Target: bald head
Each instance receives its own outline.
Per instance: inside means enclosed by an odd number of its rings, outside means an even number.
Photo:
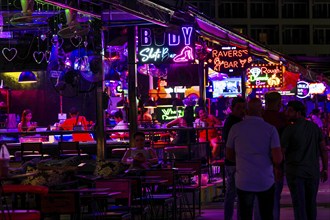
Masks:
[[[260,99],[256,98],[252,98],[248,103],[248,115],[253,116],[257,116],[261,117],[262,115],[262,101]]]

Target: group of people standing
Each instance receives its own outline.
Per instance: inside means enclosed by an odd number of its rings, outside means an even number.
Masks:
[[[231,107],[232,112],[226,120],[223,129],[223,136],[226,146],[225,171],[226,173],[225,220],[231,220],[233,216],[235,197],[238,196],[238,219],[243,220],[261,219],[266,220],[280,220],[280,199],[285,175],[291,196],[296,220],[315,220],[317,215],[316,208],[316,197],[320,179],[322,182],[327,181],[328,155],[321,129],[314,123],[306,119],[306,108],[300,101],[290,101],[285,112],[280,112],[282,104],[281,95],[274,91],[265,94],[265,109],[263,109],[261,100],[257,98],[252,98],[246,103],[243,98],[237,97],[232,100]],[[322,162],[322,168],[320,169],[319,161],[320,157]]]

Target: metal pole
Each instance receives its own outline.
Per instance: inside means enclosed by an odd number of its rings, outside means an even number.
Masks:
[[[245,81],[246,77],[246,73],[245,71],[247,70],[243,70],[241,74],[241,86],[242,98],[247,98],[245,97],[246,95],[246,79]]]
[[[204,104],[205,102],[206,97],[205,92],[205,75],[204,64],[204,60],[199,60],[198,68],[199,82],[200,97],[203,101]]]
[[[102,74],[102,81],[98,82],[97,81],[96,94],[96,121],[97,126],[96,127],[97,155],[97,159],[104,159],[105,157],[105,128],[103,104],[104,78],[104,68],[102,68],[102,70],[100,74]],[[101,30],[101,39],[102,49],[101,53],[102,59],[102,67],[104,67],[104,57],[105,53],[104,51],[105,49],[104,30]]]
[[[134,143],[133,140],[133,135],[137,130],[138,125],[137,124],[137,93],[136,89],[137,87],[137,77],[136,56],[136,27],[134,26],[130,26],[132,27],[128,27],[128,71],[129,71],[128,76],[128,86],[129,108],[129,123],[130,143]]]

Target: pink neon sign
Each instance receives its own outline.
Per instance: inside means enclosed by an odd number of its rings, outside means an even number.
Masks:
[[[154,63],[160,62],[162,63],[185,62],[194,61],[194,31],[193,27],[180,27],[175,33],[167,31],[167,28],[161,28],[153,26],[139,28],[138,51],[138,56],[139,62],[144,63]]]

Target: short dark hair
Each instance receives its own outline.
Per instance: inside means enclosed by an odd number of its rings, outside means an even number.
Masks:
[[[143,132],[137,131],[139,132],[135,132],[133,136],[134,140],[137,136],[140,136],[144,138],[145,138],[145,134]]]
[[[245,103],[245,99],[241,97],[237,96],[239,97],[234,97],[232,100],[231,104],[231,108],[234,108],[237,103]]]
[[[269,91],[271,92],[267,92],[265,95],[265,102],[268,103],[276,103],[282,100],[280,99],[282,98],[280,93],[276,91]]]
[[[293,108],[296,112],[300,112],[302,116],[306,117],[306,109],[303,103],[299,101],[295,100],[296,101],[289,101],[287,105],[287,107],[289,107]]]
[[[123,116],[123,115],[121,111],[117,111],[114,113],[114,117],[117,118],[121,118],[122,120]]]

